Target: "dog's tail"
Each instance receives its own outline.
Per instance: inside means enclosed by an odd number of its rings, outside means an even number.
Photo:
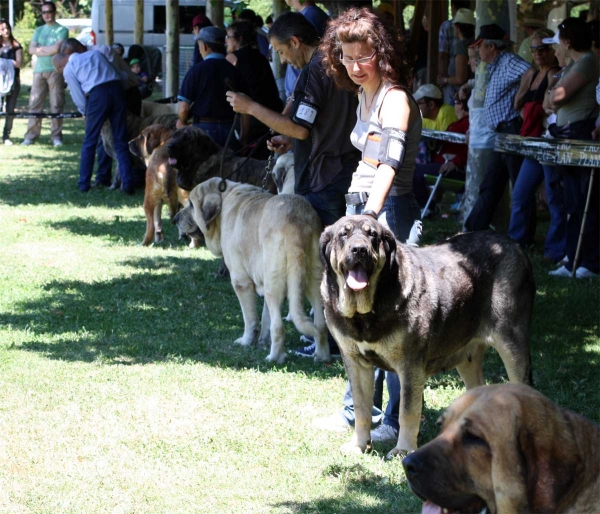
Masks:
[[[300,251],[288,252],[288,257],[287,292],[290,316],[296,328],[301,334],[313,337],[316,343],[315,360],[326,361],[330,360],[330,353],[327,341],[327,333],[319,287],[322,274],[322,269],[318,252],[318,238],[311,238]],[[307,296],[314,311],[314,322],[306,313],[304,301]]]

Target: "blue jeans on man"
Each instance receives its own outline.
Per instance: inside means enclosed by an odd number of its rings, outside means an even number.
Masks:
[[[84,192],[90,189],[94,163],[98,142],[103,124],[108,119],[111,126],[116,154],[122,180],[122,189],[128,193],[133,193],[133,181],[127,137],[127,115],[124,91],[120,81],[112,81],[95,86],[88,94],[85,116],[85,136],[81,151],[80,176],[78,183],[79,189]]]

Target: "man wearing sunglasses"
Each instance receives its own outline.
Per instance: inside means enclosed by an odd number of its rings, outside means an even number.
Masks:
[[[42,2],[41,12],[44,24],[36,29],[32,38],[29,48],[29,53],[36,58],[29,102],[29,112],[42,112],[46,97],[49,93],[50,113],[63,113],[65,94],[64,80],[61,74],[57,73],[52,64],[52,56],[60,52],[61,45],[68,37],[68,29],[56,22],[56,5],[50,1]],[[22,145],[30,145],[39,138],[41,132],[42,118],[31,118],[28,123],[28,127]],[[50,138],[55,147],[62,146],[62,119],[51,118],[50,122],[51,128]]]

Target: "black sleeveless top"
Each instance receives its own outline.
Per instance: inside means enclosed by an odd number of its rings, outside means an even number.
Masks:
[[[542,81],[536,90],[531,90],[531,86],[535,80],[539,72],[540,71],[536,71],[533,76],[528,89],[523,99],[524,103],[535,101],[543,101],[545,92],[548,86],[548,72],[546,72]]]
[[[17,46],[12,46],[8,47],[0,46],[0,58],[5,59],[16,60],[16,51],[23,48],[19,45]],[[19,79],[20,69],[15,67],[15,81]]]

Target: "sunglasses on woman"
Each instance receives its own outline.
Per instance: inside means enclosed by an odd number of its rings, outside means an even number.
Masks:
[[[541,52],[546,51],[550,49],[550,45],[542,44],[544,45],[534,46],[530,46],[530,49],[532,53],[539,52],[537,51]]]

